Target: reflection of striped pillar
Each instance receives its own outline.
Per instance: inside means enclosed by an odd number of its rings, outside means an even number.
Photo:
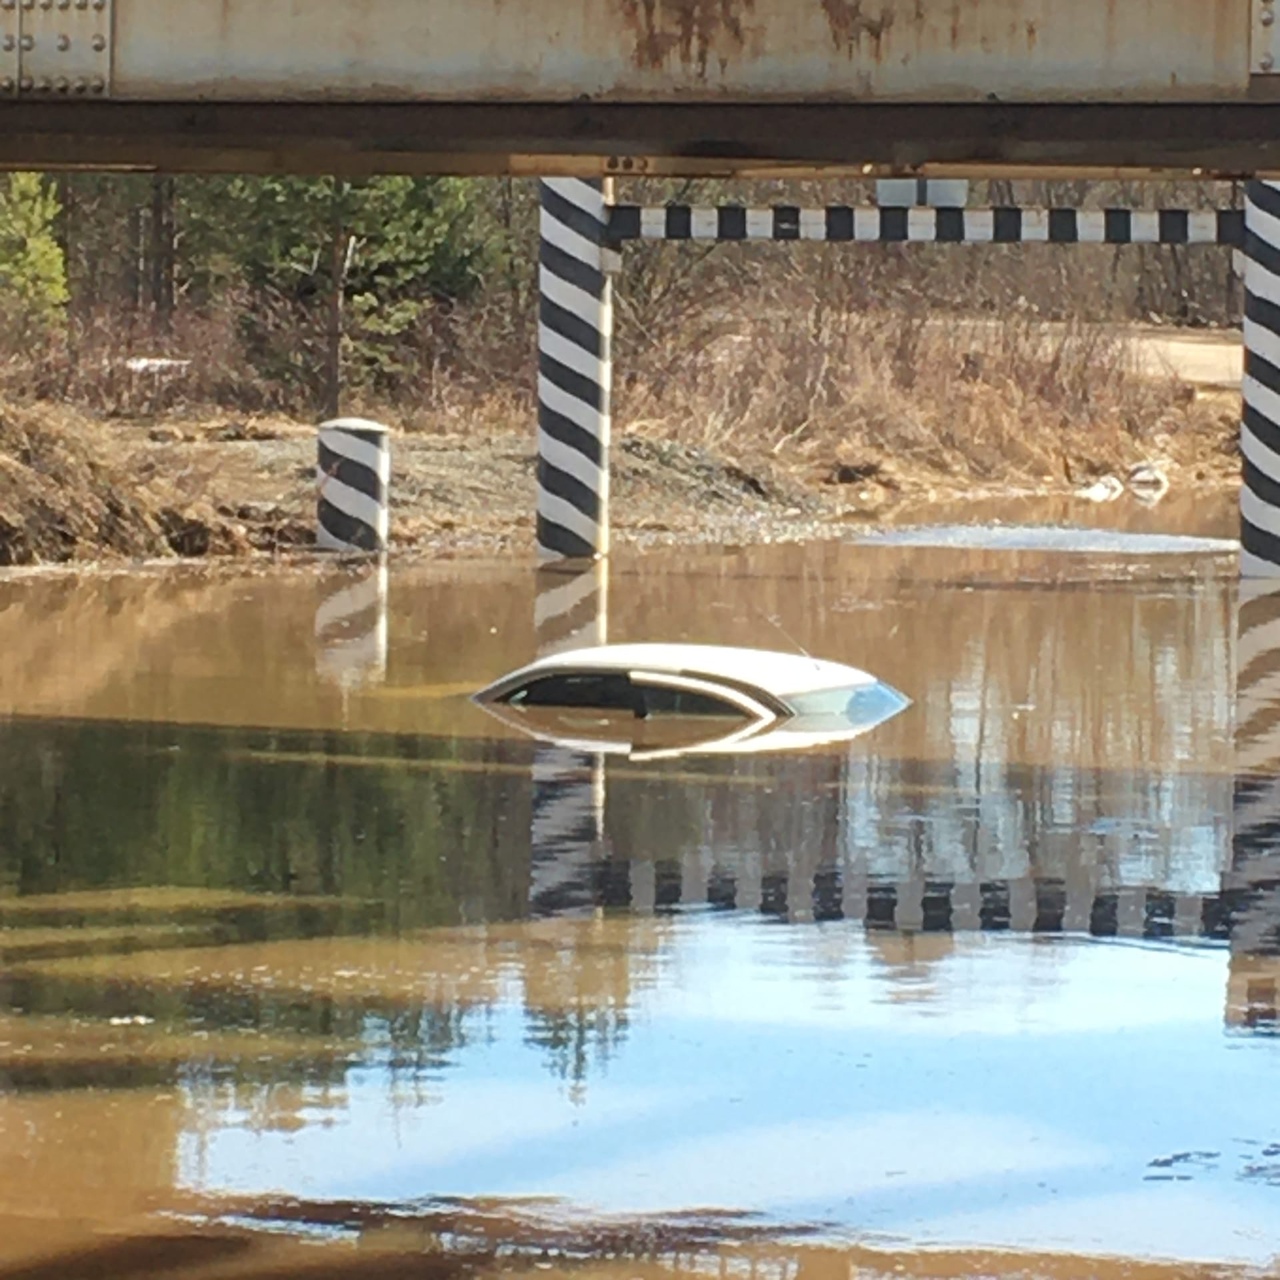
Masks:
[[[1253,181],[1248,184],[1246,195],[1245,286],[1243,414],[1240,450],[1243,456],[1240,572],[1244,575],[1280,576],[1280,183]]]
[[[317,544],[321,549],[350,552],[380,552],[387,548],[389,525],[390,446],[388,428],[364,419],[335,419],[319,427],[317,481]]]
[[[346,574],[322,584],[323,595],[315,614],[316,663],[319,674],[344,686],[381,681],[386,673],[388,638],[387,608],[388,578],[386,563],[379,563],[365,572]]]
[[[586,908],[595,904],[594,865],[604,857],[605,763],[600,755],[539,743],[534,750],[531,831],[530,907],[537,915]],[[578,572],[546,568],[538,573],[534,615],[538,657],[545,657],[564,649],[607,642],[608,571],[603,564],[594,564]]]
[[[541,182],[537,547],[548,558],[581,558],[602,555],[608,552],[608,531],[612,308],[610,276],[617,255],[607,247],[607,203],[603,183],[572,179],[554,179]]]
[[[599,561],[582,570],[571,572],[563,568],[544,567],[537,574],[535,606],[535,629],[538,655],[542,657],[572,649],[604,644],[607,636],[607,605],[608,573],[607,562]]]
[[[1280,947],[1280,585],[1247,580],[1240,585],[1236,656],[1236,772],[1234,796],[1232,870],[1223,880],[1232,900],[1232,951],[1237,954],[1255,953]]]

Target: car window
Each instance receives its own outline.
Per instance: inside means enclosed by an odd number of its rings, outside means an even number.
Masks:
[[[558,673],[535,678],[508,695],[505,701],[515,707],[572,707],[635,712],[637,695],[627,673]]]
[[[719,717],[743,718],[742,709],[732,703],[701,691],[677,688],[664,685],[647,683],[636,681],[634,685],[638,703],[638,713],[646,718],[658,716]]]

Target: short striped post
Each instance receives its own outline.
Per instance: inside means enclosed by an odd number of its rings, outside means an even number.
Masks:
[[[388,643],[388,573],[385,561],[380,560],[371,567],[321,582],[321,598],[316,609],[314,624],[317,672],[324,678],[345,688],[382,682],[386,674]]]
[[[1246,188],[1244,267],[1245,314],[1244,319],[1245,356],[1241,442],[1242,464],[1240,573],[1245,576],[1280,577],[1280,183],[1253,181]]]
[[[594,558],[608,553],[612,305],[610,276],[618,261],[608,242],[608,205],[603,183],[571,179],[550,179],[541,181],[537,547],[543,558]]]
[[[319,427],[317,478],[317,546],[325,550],[349,553],[380,553],[387,549],[389,533],[390,444],[388,427],[356,417],[327,421]]]

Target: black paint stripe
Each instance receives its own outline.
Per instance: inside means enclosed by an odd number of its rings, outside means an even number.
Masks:
[[[382,506],[386,501],[386,489],[376,472],[331,450],[321,440],[318,455],[320,469],[326,477],[331,477],[350,488],[369,497]]]
[[[668,240],[687,240],[691,238],[692,232],[692,208],[687,205],[668,205],[665,211],[664,233]]]
[[[718,237],[723,240],[730,241],[742,241],[746,239],[747,231],[745,207],[738,205],[728,205],[718,208]]]
[[[1131,215],[1129,210],[1109,208],[1104,211],[1104,241],[1109,244],[1127,244],[1132,242]]]
[[[556,360],[545,352],[539,352],[539,369],[541,374],[567,394],[589,406],[596,411],[602,411],[604,404],[604,390],[599,384]]]
[[[1273,452],[1280,456],[1280,426],[1271,422],[1268,418],[1246,402],[1243,406],[1242,415],[1243,424],[1255,438]]]
[[[544,403],[540,403],[538,413],[539,426],[553,439],[584,456],[598,467],[603,467],[604,453],[601,441],[590,432]]]
[[[1189,219],[1187,210],[1164,209],[1159,211],[1159,241],[1163,244],[1186,244],[1189,240]]]
[[[1280,538],[1250,523],[1246,518],[1242,517],[1241,524],[1241,545],[1243,549],[1271,564],[1280,565]]]
[[[597,618],[600,603],[597,592],[592,592],[574,605],[570,610],[544,619],[537,629],[537,638],[540,648],[576,635],[591,626]]]
[[[379,550],[377,535],[374,529],[349,515],[321,498],[318,504],[318,520],[322,527],[333,537],[343,543],[370,552]]]
[[[323,643],[334,644],[344,641],[351,641],[372,633],[378,629],[384,610],[375,603],[350,614],[342,615],[318,632],[316,637]]]
[[[613,243],[639,239],[641,235],[641,207],[636,205],[616,205],[609,210],[608,231],[608,239]]]
[[[541,183],[540,187],[543,210],[555,220],[565,225],[594,245],[599,245],[603,241],[605,228],[597,219],[557,193],[547,183]]]
[[[1022,240],[1022,209],[1014,207],[998,207],[993,209],[993,242],[998,243],[1016,243]]]
[[[1244,250],[1249,259],[1261,265],[1274,276],[1280,277],[1280,247],[1273,245],[1253,232],[1246,230]]]
[[[936,211],[936,241],[944,243],[963,243],[965,238],[965,217],[964,210],[957,208],[941,208]]]
[[[826,212],[826,237],[829,242],[849,242],[854,239],[855,227],[855,213],[851,206],[842,205],[829,207]]]
[[[540,488],[567,502],[586,517],[598,523],[600,518],[600,496],[573,476],[557,468],[544,458],[540,458],[538,465],[538,481]]]
[[[1240,247],[1244,244],[1245,217],[1242,210],[1217,210],[1217,238],[1219,243]]]
[[[1272,391],[1280,395],[1280,369],[1255,351],[1246,350],[1245,355],[1244,371],[1246,375],[1251,377]]]
[[[1053,243],[1077,243],[1079,239],[1077,211],[1074,209],[1060,208],[1049,209],[1048,222],[1049,241]]]
[[[551,273],[582,290],[594,298],[602,299],[605,289],[605,275],[585,262],[571,256],[544,239],[540,245],[540,263]]]
[[[1246,289],[1244,311],[1245,317],[1274,333],[1280,334],[1280,306]]]
[[[1280,220],[1280,191],[1260,181],[1247,182],[1246,189],[1246,197],[1248,201],[1272,216]]]
[[[890,243],[899,243],[906,242],[908,235],[908,210],[900,207],[883,207],[879,209],[880,217],[880,241]]]
[[[1248,458],[1244,457],[1242,461],[1242,480],[1246,488],[1268,506],[1280,512],[1280,482],[1273,480],[1253,464]]]
[[[597,328],[554,302],[544,294],[540,297],[539,308],[540,320],[553,332],[599,359],[604,357],[603,335]]]
[[[787,205],[774,206],[773,215],[773,239],[781,241],[799,240],[800,236],[800,210],[797,206]]]
[[[596,553],[591,545],[575,533],[539,514],[537,518],[536,541],[539,546],[557,555],[572,559],[593,559]]]

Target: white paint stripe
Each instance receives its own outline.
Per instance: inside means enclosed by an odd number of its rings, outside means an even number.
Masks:
[[[818,209],[806,208],[801,209],[799,223],[801,239],[812,241],[826,241],[826,211],[823,207]]]
[[[1241,487],[1240,508],[1242,517],[1251,525],[1280,538],[1280,511],[1268,505],[1246,487]]]
[[[1130,243],[1159,243],[1159,215],[1156,211],[1140,210],[1133,210],[1130,216]]]
[[[745,218],[747,240],[771,240],[773,236],[773,209],[747,208]]]
[[[323,600],[316,611],[314,623],[315,632],[319,634],[346,623],[353,617],[377,607],[384,610],[386,604],[387,582],[386,571],[383,569],[369,576]]]
[[[552,178],[544,180],[549,188],[562,198],[574,205],[597,221],[604,222],[607,218],[607,207],[602,190],[579,179]]]
[[[332,477],[320,477],[320,492],[325,501],[351,518],[363,524],[377,534],[380,542],[385,543],[388,525],[388,513],[386,509],[364,494],[343,484]]]
[[[539,272],[539,286],[542,294],[555,304],[593,328],[601,329],[602,307],[600,300],[559,277],[542,266]]]
[[[1216,244],[1218,237],[1218,219],[1216,210],[1196,210],[1188,212],[1188,243],[1205,244]]]
[[[543,489],[539,489],[537,500],[537,512],[545,519],[574,533],[594,549],[598,546],[601,532],[597,524],[570,504]]]
[[[1049,238],[1049,218],[1047,209],[1023,209],[1021,223],[1021,238],[1023,242],[1047,242]]]
[[[555,468],[572,476],[595,494],[599,494],[602,471],[589,458],[539,429],[538,438],[539,456]]]
[[[384,485],[389,482],[390,470],[390,455],[389,450],[334,430],[320,431],[320,441],[330,451],[366,469],[378,477]]]
[[[992,242],[994,238],[994,213],[989,209],[984,210],[971,210],[965,212],[964,230],[966,241],[977,243],[985,243]]]
[[[1257,354],[1280,370],[1280,335],[1253,320],[1246,317],[1244,321],[1243,334],[1245,351]]]
[[[1246,577],[1275,578],[1280,576],[1280,564],[1269,562],[1247,551],[1242,549],[1239,556],[1238,569],[1241,576]]]
[[[878,208],[859,207],[854,210],[854,240],[860,242],[877,242],[880,238],[881,216]]]
[[[1246,228],[1274,247],[1280,248],[1280,219],[1252,202],[1246,202],[1245,218]]]
[[[1076,213],[1078,243],[1105,243],[1106,223],[1104,211],[1099,210],[1081,210]]]
[[[643,207],[641,211],[641,237],[645,239],[665,240],[666,218],[665,208],[657,207]]]
[[[603,386],[603,376],[606,363],[590,352],[540,322],[539,327],[539,350],[554,360],[587,378],[598,386]]]
[[[321,646],[319,664],[326,673],[336,676],[368,675],[385,671],[387,659],[387,636],[385,628],[379,627],[357,638],[326,643]]]
[[[1245,263],[1244,281],[1247,292],[1274,304],[1280,306],[1280,278],[1256,259],[1246,256]]]
[[[565,224],[544,215],[540,223],[540,233],[543,239],[574,259],[595,270],[602,271],[602,266],[600,246],[587,239]]]
[[[600,441],[605,439],[604,423],[607,417],[598,410],[564,391],[541,374],[538,381],[539,399],[549,408],[565,417]]]
[[[910,208],[907,212],[907,237],[909,242],[931,242],[936,240],[937,226],[936,210],[930,208]]]
[[[713,207],[708,208],[700,207],[692,210],[691,217],[691,235],[693,239],[714,241],[718,239],[719,219],[717,209]]]

